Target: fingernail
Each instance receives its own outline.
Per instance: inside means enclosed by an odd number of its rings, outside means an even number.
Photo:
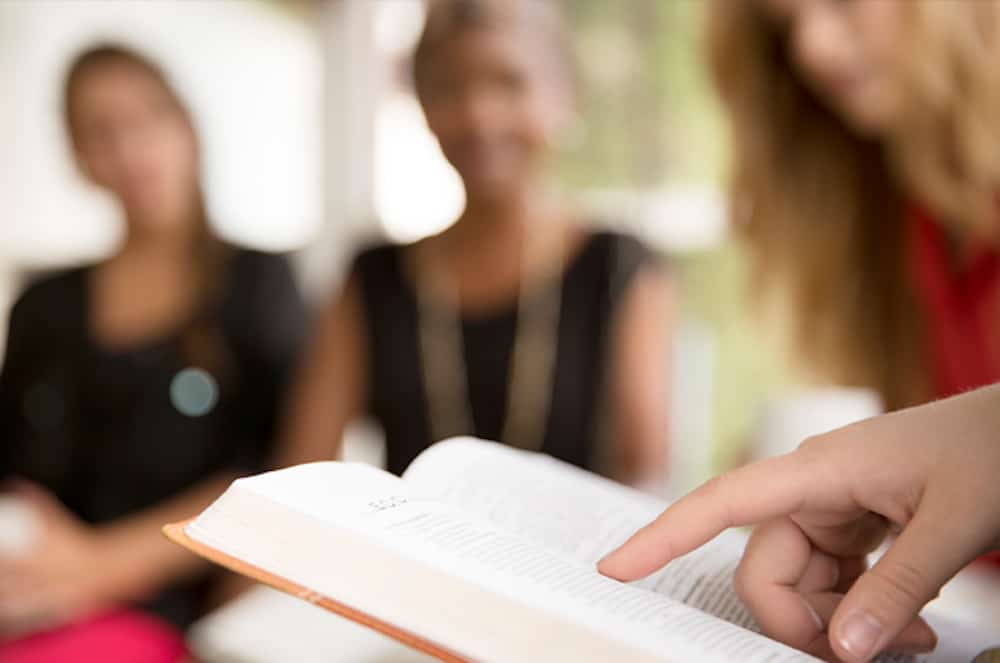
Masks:
[[[840,627],[839,642],[846,651],[857,659],[866,660],[873,655],[882,634],[882,628],[878,621],[866,613],[857,612],[847,618]]]
[[[821,633],[826,630],[826,626],[816,609],[811,605],[805,597],[802,597],[802,601],[808,612],[814,621],[817,629]]]

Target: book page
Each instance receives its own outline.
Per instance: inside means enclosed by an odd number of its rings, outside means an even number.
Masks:
[[[559,618],[539,631],[552,639],[544,644],[545,655],[555,660],[628,660],[795,661],[813,659],[666,598],[599,576],[591,563],[531,542],[453,505],[426,498],[396,478],[372,468],[339,463],[317,463],[240,480],[187,529],[190,537],[385,620],[457,648],[478,660],[518,660],[502,653],[511,650],[510,631],[474,632],[491,623],[517,621],[545,624],[545,614]],[[522,607],[490,619],[485,593]],[[432,590],[416,592],[417,604],[407,605],[407,586],[433,579]],[[394,558],[409,560],[426,570],[418,573],[389,562]],[[460,578],[465,584],[457,587],[447,578]],[[377,544],[360,550],[360,541]],[[525,608],[535,611],[529,621]]]
[[[547,456],[470,438],[458,438],[439,443],[422,453],[404,473],[404,479],[419,495],[456,505],[515,534],[543,544],[593,568],[602,557],[620,545],[639,528],[649,523],[668,506],[668,502],[593,474]],[[675,560],[661,570],[630,586],[667,596],[703,612],[757,633],[760,629],[733,589],[733,577],[747,540],[745,533],[731,529],[697,550]],[[877,658],[880,663],[901,663],[917,660],[913,655],[885,654]]]
[[[421,454],[404,474],[404,479],[419,495],[459,506],[515,534],[543,544],[593,568],[599,560],[666,508],[667,502],[542,455],[529,453],[487,442],[467,438],[441,442]],[[732,578],[747,536],[731,530],[700,549],[678,559],[651,576],[632,585],[667,596],[722,619],[757,631],[757,626],[732,589]]]

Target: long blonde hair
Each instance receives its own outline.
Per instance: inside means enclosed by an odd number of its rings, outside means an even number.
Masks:
[[[751,252],[757,292],[786,295],[792,321],[792,334],[799,357],[824,380],[878,389],[889,409],[916,403],[930,396],[921,325],[906,275],[904,201],[914,200],[929,207],[962,236],[995,239],[995,201],[1000,179],[1000,80],[994,68],[1000,64],[1000,2],[907,1],[900,45],[899,80],[906,97],[907,115],[880,141],[865,139],[852,131],[809,91],[790,60],[784,38],[761,11],[760,0],[715,0],[709,9],[707,37],[713,76],[728,112],[733,149],[731,200],[735,230]]]

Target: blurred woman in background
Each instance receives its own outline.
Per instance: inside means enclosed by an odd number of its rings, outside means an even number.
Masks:
[[[998,253],[1000,165],[1000,2],[777,0],[716,0],[709,17],[709,46],[714,75],[728,112],[734,148],[732,199],[736,230],[749,246],[761,285],[788,295],[799,353],[823,380],[877,389],[890,410],[1000,381],[1000,257]]]
[[[709,21],[710,55],[716,81],[728,111],[734,148],[732,189],[735,226],[753,255],[763,286],[789,294],[799,349],[812,367],[829,381],[875,388],[891,410],[1000,380],[1000,276],[997,253],[1000,177],[1000,2],[780,0],[716,0]]]
[[[13,309],[0,386],[0,476],[9,479],[2,492],[28,505],[39,522],[37,539],[25,557],[0,556],[0,638],[7,638],[8,656],[40,656],[54,646],[47,659],[86,660],[87,648],[102,639],[68,628],[10,643],[13,636],[67,624],[117,606],[138,605],[146,612],[124,615],[126,636],[114,635],[115,650],[96,652],[94,660],[170,660],[171,627],[185,627],[201,612],[207,571],[194,557],[161,538],[160,526],[199,511],[238,475],[261,467],[270,450],[281,392],[304,335],[305,311],[285,258],[228,247],[210,233],[199,183],[199,146],[190,114],[159,68],[141,55],[114,45],[83,52],[71,65],[65,88],[65,119],[77,162],[85,177],[117,198],[126,219],[125,239],[117,253],[101,263],[48,278],[28,288]],[[114,617],[94,621],[96,630],[116,625]],[[143,634],[165,646],[155,656]]]
[[[464,184],[467,205],[457,222],[443,233],[408,246],[380,246],[358,256],[345,286],[324,314],[298,387],[283,458],[285,464],[329,457],[337,452],[346,424],[368,413],[385,429],[388,470],[399,474],[425,447],[447,436],[470,434],[545,453],[629,482],[662,481],[668,451],[666,418],[671,290],[664,272],[638,242],[620,234],[585,230],[578,214],[547,185],[546,167],[574,109],[574,75],[564,24],[553,6],[543,1],[445,0],[430,2],[426,25],[413,58],[413,78],[429,127]],[[598,443],[603,431],[610,444]]]

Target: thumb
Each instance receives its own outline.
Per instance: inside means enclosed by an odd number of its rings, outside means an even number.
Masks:
[[[961,520],[952,515],[943,519],[933,518],[926,511],[917,513],[889,550],[872,568],[857,579],[838,607],[830,623],[830,643],[838,657],[849,663],[867,661],[891,645],[907,649],[924,650],[932,649],[936,643],[936,635],[918,615],[925,604],[936,596],[943,585],[978,553],[976,544],[965,545],[970,539],[967,522],[960,528]]]

